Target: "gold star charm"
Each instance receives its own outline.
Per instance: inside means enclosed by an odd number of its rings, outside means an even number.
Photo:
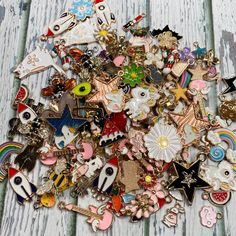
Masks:
[[[188,70],[192,75],[191,80],[203,80],[203,78],[208,72],[208,71],[202,68],[201,61],[200,63],[198,62],[196,67],[193,69],[188,69]]]
[[[177,82],[177,88],[175,89],[171,89],[171,91],[175,94],[176,100],[177,101],[181,100],[179,99],[181,98],[185,100],[186,102],[188,99],[185,94],[187,90],[187,88],[182,88]]]
[[[184,128],[186,124],[191,125],[189,126],[195,127],[199,132],[202,128],[206,128],[210,125],[208,121],[196,118],[193,104],[191,104],[188,108],[184,114],[169,113],[169,115],[173,121],[177,124],[178,128],[178,133],[182,134],[184,132]]]
[[[103,104],[106,111],[109,115],[111,113],[107,108],[109,101],[106,97],[105,95],[113,90],[117,88],[117,85],[120,79],[122,78],[118,77],[117,77],[113,79],[108,83],[103,81],[96,78],[93,79],[93,81],[98,91],[88,97],[86,100],[86,102],[97,103],[101,102]]]

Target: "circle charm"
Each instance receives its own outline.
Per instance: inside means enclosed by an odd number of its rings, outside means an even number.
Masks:
[[[210,152],[210,156],[211,160],[218,162],[222,161],[224,158],[225,154],[225,150],[222,148],[218,146],[215,146],[211,148]]]

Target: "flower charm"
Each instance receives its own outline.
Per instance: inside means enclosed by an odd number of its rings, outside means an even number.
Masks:
[[[157,184],[157,179],[153,174],[149,173],[144,173],[141,177],[138,183],[145,189],[149,189],[153,187]]]
[[[146,191],[145,190],[145,194],[149,195],[150,197],[154,202],[155,204],[157,201],[157,199],[161,199],[165,198],[165,194],[163,189],[163,185],[162,187],[161,183],[157,182],[156,185],[155,185]],[[148,193],[151,192],[151,194]]]
[[[159,34],[157,38],[159,42],[159,46],[162,48],[168,48],[166,49],[176,48],[177,44],[178,46],[178,42],[177,38],[172,35],[172,32],[168,31],[166,32],[161,33],[163,34]]]
[[[191,66],[192,65],[195,63],[195,55],[192,53],[190,48],[186,47],[181,50],[179,50],[179,54],[180,60],[184,62],[188,62]]]
[[[149,133],[144,136],[145,145],[147,148],[149,152],[149,158],[153,158],[156,160],[163,160],[168,163],[172,161],[175,157],[176,153],[181,150],[182,146],[180,142],[180,137],[178,136],[176,128],[173,127],[175,126],[169,125],[162,125],[157,123],[155,126],[150,129]]]
[[[130,139],[130,143],[132,144],[132,151],[136,153],[139,152],[145,153],[146,152],[146,148],[144,147],[143,134],[145,134],[141,132],[137,132],[137,134],[135,136]]]
[[[123,77],[124,77],[123,83],[130,85],[131,87],[135,87],[135,86],[140,84],[142,79],[144,78],[144,74],[143,70],[141,66],[138,66],[134,63],[130,65],[132,66],[125,66],[124,69],[124,73]]]
[[[148,195],[150,199],[154,202],[154,211],[156,212],[158,210],[166,203],[165,198],[165,193],[162,185],[158,182],[155,183],[157,184],[152,187],[146,190],[143,194]]]
[[[126,210],[132,211],[131,212],[133,217],[136,217],[137,219],[141,219],[142,217],[147,218],[154,212],[154,208],[153,207],[154,203],[147,194],[138,194],[137,196],[136,194],[136,199],[131,201],[131,204],[126,206]]]
[[[95,37],[99,42],[108,43],[113,37],[113,33],[114,32],[110,31],[110,27],[107,25],[103,25],[97,30],[95,30]]]
[[[74,0],[72,5],[69,11],[75,15],[76,15],[77,20],[80,21],[80,20],[82,21],[86,19],[88,17],[92,16],[94,12],[93,7],[93,3],[89,0]]]
[[[31,64],[34,66],[36,66],[36,62],[39,62],[39,60],[36,55],[36,54],[31,55],[33,56],[28,56],[28,60],[29,59],[27,63],[28,64],[30,65]]]

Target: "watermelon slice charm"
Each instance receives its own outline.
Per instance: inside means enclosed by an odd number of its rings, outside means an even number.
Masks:
[[[18,106],[16,105],[20,102],[24,102],[27,99],[29,95],[29,91],[27,87],[25,87],[27,86],[22,84],[18,90],[14,100],[13,106]]]

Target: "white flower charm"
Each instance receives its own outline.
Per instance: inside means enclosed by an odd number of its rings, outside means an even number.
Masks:
[[[150,129],[149,133],[144,136],[145,146],[147,147],[149,154],[149,158],[152,158],[158,161],[159,160],[163,160],[168,163],[172,161],[175,157],[176,153],[181,150],[182,146],[180,142],[180,138],[177,133],[177,131],[175,127],[171,125],[162,125],[157,123],[155,126]]]

